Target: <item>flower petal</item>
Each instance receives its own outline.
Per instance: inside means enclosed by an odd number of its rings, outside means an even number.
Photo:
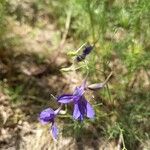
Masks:
[[[55,140],[57,139],[58,135],[58,129],[56,125],[54,124],[56,123],[53,123],[51,129],[52,135]]]
[[[44,110],[40,113],[39,120],[42,124],[46,124],[53,121],[55,116],[54,114],[54,110],[50,108],[48,108]]]
[[[81,115],[78,104],[74,104],[74,105],[73,118],[76,119],[78,119],[80,116]]]
[[[87,117],[92,119],[93,117],[94,119],[95,113],[95,112],[93,108],[89,102],[88,101],[86,105],[87,113]]]
[[[39,117],[38,119],[42,125],[48,124],[49,122],[50,121],[45,121]]]
[[[69,94],[64,94],[66,95],[62,95],[57,98],[57,100],[59,103],[63,103],[64,104],[69,103],[73,101],[73,95]]]
[[[84,86],[79,86],[81,87],[76,87],[73,95],[76,96],[80,97],[81,96],[83,95],[85,90],[84,91]]]

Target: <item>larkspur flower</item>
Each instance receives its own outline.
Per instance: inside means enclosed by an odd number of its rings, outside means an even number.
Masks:
[[[61,108],[61,105],[59,108],[54,111],[53,109],[49,108],[46,109],[41,112],[39,116],[39,121],[44,125],[50,123],[52,124],[51,129],[52,135],[54,139],[57,139],[58,133],[58,129],[54,121]]]
[[[73,117],[74,119],[82,121],[83,120],[85,116],[91,119],[93,119],[95,115],[95,113],[93,107],[91,105],[86,99],[84,95],[85,89],[85,81],[81,86],[77,87],[76,88],[73,94],[68,94],[62,95],[58,97],[58,102],[64,104],[70,103],[73,102],[74,104]]]

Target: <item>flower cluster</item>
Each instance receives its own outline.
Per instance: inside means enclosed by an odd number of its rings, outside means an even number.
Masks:
[[[104,87],[104,85],[105,85],[112,74],[112,72],[103,83],[97,83],[86,86],[86,80],[84,80],[83,84],[80,86],[75,88],[74,92],[71,94],[64,94],[60,96],[59,95],[56,99],[60,106],[58,109],[54,110],[50,108],[48,108],[42,111],[39,116],[39,120],[42,124],[46,124],[51,123],[51,129],[52,135],[54,139],[57,139],[58,135],[58,129],[55,122],[55,119],[59,113],[63,105],[66,104],[73,103],[74,107],[73,112],[73,119],[76,120],[83,121],[85,117],[89,118],[90,119],[94,119],[95,115],[95,113],[94,109],[91,104],[87,101],[84,95],[87,90],[98,90]],[[76,54],[76,61],[79,62],[84,60],[88,54],[90,54],[94,46],[88,45],[83,49],[82,54],[78,55],[77,53],[79,52],[75,52]],[[67,68],[60,69],[63,71],[67,71],[73,68],[71,67]]]
[[[52,124],[51,129],[52,134],[54,139],[57,139],[58,133],[58,129],[54,121],[56,117],[61,109],[63,104],[67,104],[72,103],[74,104],[73,117],[75,120],[79,120],[81,121],[86,117],[92,119],[94,118],[95,114],[95,112],[93,108],[89,102],[86,99],[84,95],[84,94],[86,90],[86,84],[84,80],[84,83],[80,86],[75,88],[73,94],[64,94],[58,97],[57,98],[57,102],[61,104],[59,108],[54,111],[53,109],[49,108],[46,109],[41,112],[39,117],[39,121],[43,124],[51,123]]]

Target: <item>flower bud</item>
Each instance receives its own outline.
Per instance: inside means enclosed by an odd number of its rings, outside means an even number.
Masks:
[[[104,84],[102,83],[94,83],[96,84],[92,84],[86,87],[89,89],[95,91],[100,89],[104,87]]]
[[[93,47],[94,46],[89,45],[88,47],[87,45],[83,51],[83,54],[86,55],[87,55],[92,51]]]

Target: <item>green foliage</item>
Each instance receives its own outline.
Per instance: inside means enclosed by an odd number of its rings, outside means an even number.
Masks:
[[[4,89],[4,93],[8,95],[9,96],[12,103],[14,103],[21,102],[22,98],[21,94],[23,90],[23,86],[21,84],[19,87],[19,85],[15,87],[5,87]]]
[[[114,71],[114,80],[103,90],[97,95],[101,97],[103,105],[100,107],[95,107],[97,114],[96,126],[98,129],[100,125],[103,130],[104,134],[112,139],[118,139],[121,133],[124,138],[124,142],[128,149],[136,148],[137,142],[141,143],[147,139],[148,131],[147,127],[149,114],[149,110],[147,109],[148,103],[148,89],[142,82],[140,78],[138,80],[138,73],[140,77],[140,71],[143,70],[143,74],[149,77],[150,76],[146,73],[150,68],[149,57],[150,59],[149,46],[150,25],[149,23],[150,19],[148,14],[150,9],[150,4],[148,0],[122,1],[110,1],[104,0],[100,1],[96,0],[91,1],[89,0],[72,0],[73,6],[72,23],[70,29],[70,35],[77,39],[77,43],[81,43],[89,41],[93,43],[97,41],[96,45],[91,55],[88,59],[87,66],[89,69],[89,77],[92,82],[99,82],[103,80],[110,71]],[[119,62],[114,65],[115,59]],[[84,66],[83,73],[87,72]],[[101,112],[97,110],[101,108]],[[120,133],[121,129],[124,132]],[[141,91],[142,88],[146,90]],[[145,94],[145,97],[141,96]],[[103,115],[105,114],[111,114],[109,115]],[[145,121],[138,121],[143,120]]]
[[[12,28],[9,22],[8,15],[8,9],[6,8],[8,8],[7,4],[8,6],[8,1],[6,0],[1,0],[0,3],[0,52],[4,50],[5,49],[9,49],[11,46],[12,50],[15,45],[18,45],[19,41],[19,38],[16,36],[12,36],[10,33],[12,32]]]
[[[5,24],[7,23],[5,22],[6,20],[5,21],[6,17],[6,1],[5,0],[1,0],[0,3],[0,39],[2,39],[6,30]]]

